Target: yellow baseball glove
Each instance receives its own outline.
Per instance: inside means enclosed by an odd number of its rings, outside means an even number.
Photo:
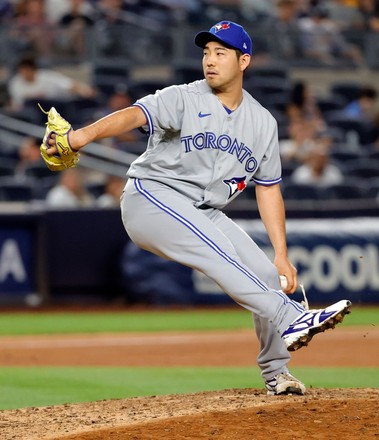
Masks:
[[[76,166],[79,161],[79,153],[71,148],[68,137],[69,132],[72,128],[70,123],[65,120],[57,111],[53,106],[48,112],[44,111],[40,105],[41,110],[48,115],[48,120],[46,124],[47,125],[43,141],[40,147],[41,155],[50,171],[59,171]],[[47,149],[49,146],[48,142],[52,134],[55,134],[55,142],[58,153],[53,155],[47,155]]]

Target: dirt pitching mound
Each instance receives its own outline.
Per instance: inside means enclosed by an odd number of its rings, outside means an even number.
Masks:
[[[263,390],[249,389],[220,391],[182,395],[156,396],[44,407],[2,411],[0,415],[0,436],[2,440],[18,439],[27,440],[57,439],[68,440],[185,440],[212,439],[219,440],[263,440],[279,438],[283,440],[305,439],[310,440],[334,440],[379,439],[379,389],[310,389],[305,396],[266,396]]]

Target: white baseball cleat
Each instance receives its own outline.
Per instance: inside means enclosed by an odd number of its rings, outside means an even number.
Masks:
[[[278,395],[291,394],[304,395],[306,391],[306,388],[304,384],[293,376],[288,372],[284,372],[278,374],[271,379],[265,381],[265,386],[267,390],[267,395]]]
[[[294,351],[299,349],[304,346],[307,346],[315,334],[319,333],[331,328],[334,328],[336,324],[342,322],[345,315],[350,313],[351,303],[349,300],[342,300],[324,309],[316,310],[306,310],[297,318],[291,323],[281,336],[286,346],[288,351]]]

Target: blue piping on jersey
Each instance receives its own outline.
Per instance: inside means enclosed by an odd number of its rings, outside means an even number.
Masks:
[[[139,179],[134,179],[134,185],[138,192],[159,208],[180,222],[198,236],[203,241],[208,245],[218,254],[228,262],[230,263],[255,283],[259,287],[264,291],[268,291],[269,290],[265,284],[264,284],[256,277],[248,271],[236,261],[229,256],[216,244],[202,233],[198,228],[176,212],[158,200],[142,187],[142,185]],[[279,295],[283,300],[285,304],[291,304],[297,310],[301,312],[304,311],[295,301],[289,300],[287,296],[280,291],[273,290],[273,292]]]
[[[153,135],[154,131],[154,128],[151,116],[146,107],[142,104],[137,102],[138,103],[134,103],[133,106],[139,107],[144,113],[147,119],[149,130],[149,135]]]
[[[251,180],[258,184],[265,186],[270,186],[281,182],[282,180],[282,178],[281,177],[277,179],[273,180],[263,180],[252,177],[252,179]]]

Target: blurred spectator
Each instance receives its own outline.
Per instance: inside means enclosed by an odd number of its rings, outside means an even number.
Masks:
[[[344,178],[342,171],[336,166],[330,163],[330,156],[327,148],[323,148],[319,145],[315,145],[310,151],[303,165],[299,166],[291,175],[291,179],[294,183],[301,184],[311,184],[319,186],[324,186],[341,183],[343,182]]]
[[[347,42],[335,23],[328,18],[326,10],[319,6],[313,6],[309,12],[309,16],[299,19],[300,36],[299,40],[303,56],[314,62],[321,63],[327,66],[336,66],[344,63],[350,66],[363,66],[363,57],[358,47]]]
[[[375,140],[373,144],[373,149],[377,149],[379,152],[379,109],[375,112],[374,123],[374,134]]]
[[[19,0],[16,5],[16,16],[14,22],[14,26],[12,29],[11,37],[13,41],[13,45],[20,53],[31,52],[35,53],[40,57],[48,59],[51,55],[52,51],[53,31],[53,25],[47,18],[45,6],[45,0]]]
[[[87,0],[69,0],[70,5],[70,9],[60,19],[59,23],[64,26],[69,26],[75,23],[80,23],[81,26],[91,25],[94,24],[94,20],[92,16],[93,10],[90,4]]]
[[[124,88],[120,88],[113,93],[108,99],[105,107],[95,113],[94,118],[98,119],[107,115],[113,112],[121,110],[133,104],[133,102],[130,96]],[[141,140],[143,135],[139,130],[133,130],[111,139],[107,139],[102,142],[105,144],[116,148],[120,148],[124,143],[129,142],[135,142]]]
[[[95,2],[95,6],[98,12],[100,20],[101,18],[109,22],[116,23],[124,23],[122,17],[125,12],[125,5],[123,0],[99,0]]]
[[[85,53],[86,33],[86,29],[90,27],[94,24],[94,20],[91,15],[92,10],[90,4],[85,0],[70,0],[70,9],[61,18],[59,22],[60,27],[56,41],[56,45],[60,51],[65,54],[79,56],[83,55]]]
[[[356,29],[361,27],[362,19],[361,15],[357,9],[357,8],[348,3],[344,0],[330,0],[326,2],[323,2],[323,6],[325,9],[330,20],[337,25],[340,30],[349,30]]]
[[[61,208],[75,208],[93,206],[95,201],[92,195],[86,190],[81,172],[81,171],[75,168],[71,168],[61,172],[59,179],[58,184],[49,190],[46,197],[46,202],[47,206]]]
[[[116,176],[109,176],[106,181],[105,186],[105,190],[103,194],[98,198],[96,203],[100,207],[106,208],[119,207],[120,205],[120,198],[124,189],[126,182],[125,178],[123,178]]]
[[[300,118],[298,119],[294,119],[289,122],[288,129],[288,138],[280,140],[279,146],[280,150],[280,154],[283,161],[290,161],[302,163],[307,158],[309,153],[313,148],[317,147],[326,149],[330,147],[332,142],[330,138],[322,133],[318,133],[315,124],[306,120]]]
[[[275,0],[240,0],[241,8],[244,17],[250,18],[257,18],[260,16],[270,15],[275,8]]]
[[[0,0],[0,23],[5,23],[10,21],[14,16],[15,11],[13,2],[10,0]]]
[[[70,1],[64,0],[66,1],[58,0],[45,0],[45,4],[46,14],[50,22],[57,24],[65,14],[69,12],[70,8]]]
[[[109,96],[106,103],[105,107],[101,109],[96,113],[95,117],[98,118],[105,116],[112,112],[116,111],[121,110],[133,104],[133,101],[129,94],[126,90],[126,87],[122,86],[117,86],[116,84],[114,93]]]
[[[376,90],[372,87],[364,87],[361,91],[357,100],[353,101],[347,105],[344,109],[345,114],[350,117],[359,119],[372,125],[374,121],[377,102],[377,98],[378,94]]]
[[[188,12],[193,11],[193,8],[197,6],[193,1],[189,0],[186,1],[182,0],[138,0],[138,10],[142,17],[164,26],[171,26],[183,21],[186,17]]]
[[[22,109],[27,99],[48,98],[54,98],[58,100],[64,98],[76,95],[83,97],[93,97],[95,94],[95,90],[87,84],[80,82],[58,72],[48,69],[41,69],[37,67],[36,61],[32,58],[24,58],[18,64],[16,74],[12,76],[8,82],[8,87],[10,98],[10,111],[17,111]]]
[[[40,153],[40,142],[36,138],[32,137],[25,137],[22,142],[18,150],[18,154],[19,158],[18,162],[16,166],[15,173],[18,176],[24,176],[26,169],[30,166],[41,164],[45,164],[44,163]]]
[[[9,92],[8,88],[7,83],[6,81],[0,81],[0,112],[2,108],[3,109],[6,109],[9,104],[10,100]]]
[[[299,120],[304,120],[314,124],[316,130],[320,131],[325,129],[325,122],[322,116],[320,109],[317,104],[316,99],[309,85],[303,81],[298,81],[293,84],[288,104],[286,108],[286,113],[290,121]]]
[[[125,17],[125,13],[124,4],[122,0],[100,0],[96,2],[95,8],[96,12],[95,19],[95,27],[96,45],[100,54],[108,56],[114,56],[123,54],[123,47],[125,44],[123,36],[124,35]]]
[[[298,56],[298,34],[299,30],[297,21],[299,9],[299,0],[279,0],[276,6],[275,12],[262,21],[262,27],[263,34],[271,35],[267,41],[270,53],[274,58],[291,60]]]
[[[362,46],[366,57],[369,68],[378,69],[379,67],[379,0],[359,0],[359,10],[362,16],[362,29],[364,33],[364,37]]]
[[[359,0],[358,4],[358,10],[361,16],[363,30],[368,31],[375,32],[379,32],[379,0]]]
[[[19,0],[16,4],[16,19],[15,21],[17,25],[29,27],[39,26],[43,26],[49,23],[46,14],[45,4],[45,0]]]

